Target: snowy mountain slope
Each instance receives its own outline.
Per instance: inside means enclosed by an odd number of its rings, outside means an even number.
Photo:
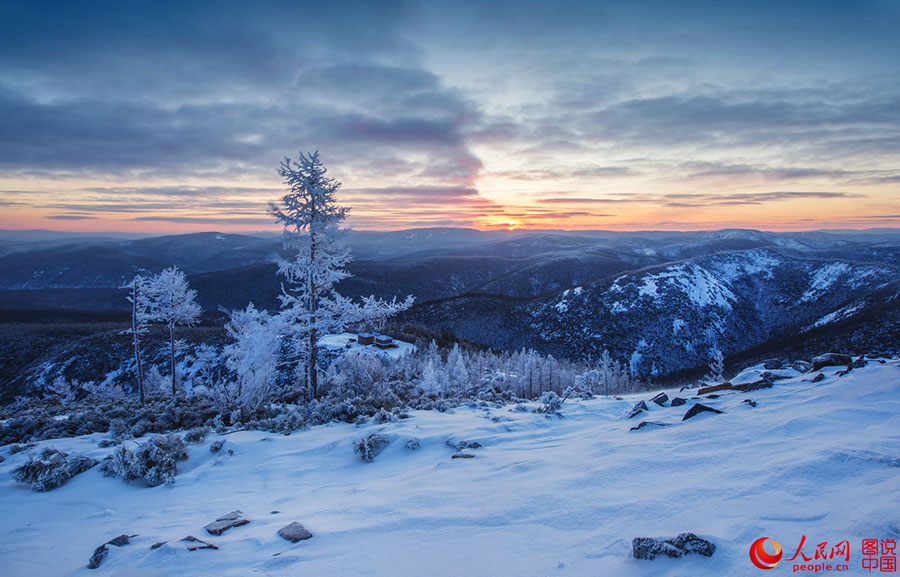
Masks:
[[[605,348],[617,358],[632,358],[632,367],[642,376],[664,375],[687,368],[704,366],[717,348],[729,356],[783,336],[798,333],[829,314],[886,287],[898,279],[898,269],[891,265],[860,264],[804,258],[778,249],[766,248],[711,255],[626,273],[570,290],[525,301],[478,296],[424,304],[407,316],[452,331],[466,339],[500,347],[531,347],[569,358],[598,358]]]
[[[50,493],[35,493],[9,479],[8,472],[28,457],[1,449],[6,461],[0,464],[0,566],[11,576],[164,575],[429,575],[708,576],[757,574],[748,557],[749,544],[765,535],[782,543],[788,557],[807,535],[805,554],[812,556],[817,542],[851,541],[850,575],[860,575],[860,539],[900,537],[895,505],[900,499],[900,365],[873,363],[838,377],[838,367],[825,369],[823,382],[811,383],[812,373],[778,381],[774,388],[746,393],[727,392],[700,401],[725,413],[680,420],[695,399],[680,407],[650,405],[649,414],[629,420],[622,414],[644,395],[566,402],[563,418],[511,411],[510,407],[460,408],[451,413],[412,412],[408,420],[383,424],[320,426],[288,436],[242,431],[190,446],[190,459],[180,465],[174,486],[144,487],[105,477],[93,468]],[[644,561],[631,558],[631,539],[640,536],[672,536],[685,530],[715,542],[715,555]],[[377,430],[392,441],[373,463],[363,463],[352,453],[352,441]],[[43,442],[31,452],[48,445],[101,458],[111,450],[96,447],[103,434]],[[137,534],[129,545],[112,549],[105,563],[93,572],[85,566],[95,547],[122,533]],[[252,521],[217,537],[206,534],[202,526],[237,508]],[[304,524],[315,537],[293,545],[275,535],[279,528],[295,520]],[[446,440],[481,442],[472,459],[452,459]],[[185,551],[177,542],[189,534],[217,544],[218,550]],[[669,427],[629,431],[643,419],[668,423]],[[212,456],[207,446],[224,438],[224,452]],[[411,437],[420,440],[416,451],[403,446]],[[169,543],[153,551],[149,546],[162,540]],[[785,560],[776,570],[790,571]],[[751,396],[757,407],[741,402]]]

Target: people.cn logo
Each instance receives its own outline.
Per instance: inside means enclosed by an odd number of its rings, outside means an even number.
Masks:
[[[771,569],[777,566],[782,557],[782,548],[779,543],[766,537],[762,537],[753,542],[750,548],[749,554],[750,558],[754,565],[760,569]],[[770,554],[763,548],[766,541],[770,542],[774,549],[774,553]]]

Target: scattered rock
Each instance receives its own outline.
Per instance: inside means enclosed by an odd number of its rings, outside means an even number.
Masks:
[[[867,361],[864,356],[862,356],[852,362],[850,366],[850,368],[862,368],[866,366],[867,365]]]
[[[108,554],[108,550],[105,544],[97,547],[92,555],[89,560],[88,567],[90,569],[95,569],[99,567],[105,559]]]
[[[190,535],[180,540],[183,542],[194,543],[198,545],[191,545],[186,548],[190,551],[194,551],[202,549],[209,549],[218,550],[217,546],[211,543],[204,541],[193,536]]]
[[[717,409],[698,403],[696,403],[686,412],[682,420],[685,421],[693,417],[702,412],[711,412],[715,414],[721,414],[724,412]]]
[[[161,547],[167,543],[169,541],[161,541],[156,543],[155,543],[149,548],[152,550],[159,549],[157,548]]]
[[[824,373],[819,372],[812,380],[812,382],[815,383],[822,381],[825,377]]]
[[[107,545],[112,545],[118,547],[130,544],[130,537],[136,536],[134,535],[130,536],[126,534],[123,534],[112,539],[106,543],[96,548],[89,560],[88,568],[95,569],[99,567],[103,563],[109,552]]]
[[[648,408],[645,402],[641,400],[633,406],[627,415],[627,418],[632,418],[637,415],[643,411],[648,411]]]
[[[791,368],[801,373],[809,372],[812,368],[812,364],[808,362],[801,360],[796,360],[791,364]]]
[[[745,399],[746,400],[742,401],[742,404],[747,404],[751,407],[755,408],[757,406],[757,402],[750,399]]]
[[[272,514],[278,514],[281,512],[278,510],[273,510],[269,513]]]
[[[283,538],[293,543],[309,539],[313,536],[303,525],[295,521],[280,529],[277,534]]]
[[[482,448],[482,446],[479,442],[475,441],[470,442],[468,441],[455,441],[451,439],[447,439],[445,443],[452,448],[453,448],[458,452],[468,448],[469,449],[475,449]]]
[[[731,390],[734,386],[730,381],[726,381],[726,382],[716,385],[709,386],[700,388],[697,392],[700,395],[704,395],[706,394],[724,390]]]
[[[102,448],[106,448],[114,446],[115,446],[119,443],[116,440],[112,439],[103,439],[98,442],[98,447]]]
[[[418,449],[420,446],[420,441],[416,438],[412,438],[408,440],[407,440],[405,444],[405,448],[407,449],[414,450]]]
[[[665,406],[665,404],[669,399],[666,393],[660,393],[649,400],[661,406]]]
[[[812,370],[819,370],[825,367],[832,366],[838,366],[849,365],[852,361],[851,357],[843,354],[833,353],[827,353],[812,358]]]
[[[687,402],[686,399],[680,397],[676,397],[671,400],[670,406],[675,407],[684,405]]]
[[[722,395],[716,394],[711,394],[707,395],[707,398],[712,399],[716,399],[720,397]]]
[[[219,452],[222,449],[225,442],[224,440],[218,440],[211,443],[210,448],[209,447],[210,452],[214,454]]]
[[[130,544],[130,535],[124,534],[114,538],[107,542],[108,545],[113,545],[119,547]]]
[[[630,431],[634,431],[639,430],[645,428],[659,428],[671,426],[671,424],[663,422],[643,421],[638,425],[630,429]]]
[[[471,459],[475,457],[475,455],[463,453],[457,453],[452,455],[451,459]]]
[[[203,527],[211,534],[216,535],[220,535],[230,528],[244,525],[249,523],[248,519],[244,518],[243,514],[240,510],[236,510],[218,518],[213,522]]]
[[[752,391],[769,388],[773,387],[774,381],[764,378],[751,383],[744,385],[740,385],[738,390],[747,391]]]
[[[781,359],[773,358],[763,361],[763,367],[768,370],[776,370],[781,369],[785,366]]]
[[[632,544],[634,558],[652,560],[658,555],[664,555],[674,558],[679,558],[687,554],[694,553],[709,557],[715,552],[715,545],[711,542],[696,536],[692,533],[682,533],[672,539],[664,539],[644,537],[634,538]]]

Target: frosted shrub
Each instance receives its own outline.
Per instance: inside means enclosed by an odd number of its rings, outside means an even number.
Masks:
[[[202,443],[206,439],[210,432],[209,427],[203,426],[189,430],[184,436],[184,443],[197,444]]]
[[[142,478],[151,486],[155,486],[165,483],[170,485],[174,483],[177,463],[188,458],[185,444],[179,436],[171,434],[154,437],[141,444],[133,451],[121,446],[102,462],[101,469],[106,476],[113,476],[120,477],[127,481]]]
[[[386,437],[377,433],[372,433],[365,437],[361,438],[355,441],[354,446],[354,451],[360,458],[363,462],[372,462],[377,455],[386,447],[389,441]]]
[[[541,404],[537,409],[537,413],[552,414],[558,414],[563,404],[563,399],[558,396],[555,392],[551,391],[542,394],[541,398],[538,400]]]
[[[76,475],[96,465],[98,461],[80,454],[68,454],[49,447],[43,449],[38,457],[33,456],[24,464],[11,472],[12,477],[19,482],[30,484],[33,491],[49,491],[62,485]]]

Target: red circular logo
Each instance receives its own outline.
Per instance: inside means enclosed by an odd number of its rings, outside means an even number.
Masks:
[[[779,543],[766,537],[758,538],[751,546],[749,553],[750,558],[754,565],[761,569],[771,569],[775,567],[782,558],[782,548]],[[771,543],[774,549],[774,553],[770,554],[764,550],[764,545],[767,540]]]

